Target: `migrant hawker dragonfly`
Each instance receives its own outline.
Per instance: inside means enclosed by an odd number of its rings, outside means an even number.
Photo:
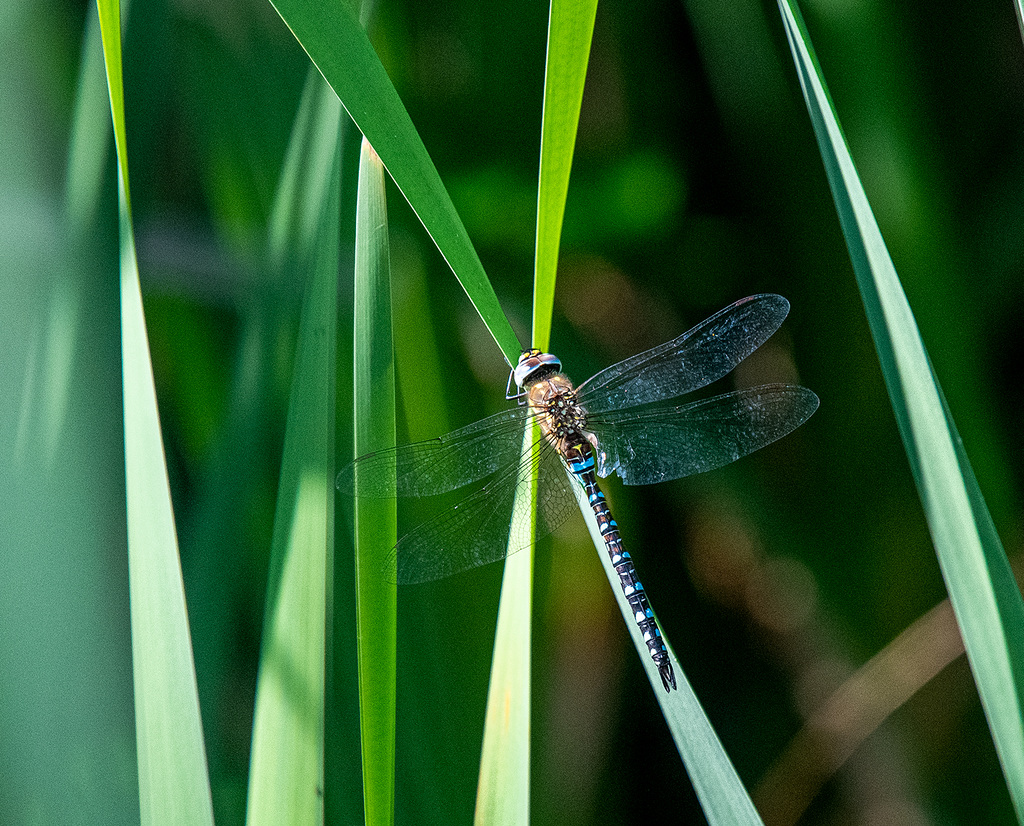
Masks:
[[[790,306],[782,296],[766,294],[741,299],[677,338],[603,370],[574,389],[555,356],[535,350],[524,351],[511,375],[519,405],[435,439],[372,453],[358,459],[339,473],[338,489],[361,496],[427,497],[444,494],[478,482],[477,488],[404,536],[390,553],[389,576],[402,584],[436,580],[501,558],[530,545],[562,524],[578,506],[572,484],[581,486],[593,510],[625,596],[668,692],[676,686],[673,669],[654,615],[596,479],[616,472],[627,486],[653,484],[720,467],[784,437],[809,418],[819,405],[815,393],[800,386],[768,384],[680,404],[677,399],[726,375],[777,331]],[[538,472],[537,521],[512,509],[517,490],[528,491],[531,467]],[[524,428],[535,421],[541,434],[524,456]]]

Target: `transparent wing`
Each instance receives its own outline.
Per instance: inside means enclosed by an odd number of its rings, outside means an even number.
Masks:
[[[603,478],[615,471],[627,485],[652,484],[718,468],[761,448],[787,435],[811,416],[819,404],[817,396],[805,387],[784,385],[765,385],[717,396],[676,407],[660,407],[647,410],[613,411],[589,418],[588,427],[597,438],[597,473]]]
[[[516,462],[479,490],[403,536],[392,551],[387,562],[386,577],[401,584],[411,584],[441,579],[475,567],[496,561],[532,545],[536,539],[552,532],[578,510],[569,479],[557,453],[543,437],[533,447],[527,456]],[[538,466],[538,520],[534,527],[528,513],[512,513],[516,492],[528,490],[529,475],[522,471],[532,465]]]
[[[789,311],[789,302],[779,295],[763,294],[742,299],[724,309],[675,339],[618,363],[598,373],[580,386],[577,393],[579,400],[592,415],[673,398],[700,388],[726,375],[763,343],[779,328]]]
[[[526,406],[500,412],[436,439],[404,445],[368,454],[355,460],[340,471],[336,483],[339,490],[350,495],[378,498],[399,496],[420,497],[445,493],[484,478],[502,468],[517,465],[520,454],[525,423],[530,414]]]

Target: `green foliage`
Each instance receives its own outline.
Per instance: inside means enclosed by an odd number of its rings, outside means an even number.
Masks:
[[[524,823],[530,820],[530,789],[531,645],[533,594],[533,548],[510,558],[505,565],[488,696],[475,815],[475,824]],[[539,165],[536,247],[534,270],[532,346],[546,350],[549,342],[561,230],[596,8],[596,3],[552,2],[549,24],[543,124]],[[523,470],[531,475],[530,496],[517,497],[514,508],[535,514],[537,467],[528,463]],[[524,432],[524,456],[541,435],[534,426]]]
[[[336,91],[351,117],[372,146],[447,260],[508,360],[513,362],[518,353],[514,335],[506,320],[458,215],[415,128],[352,9],[344,2],[328,5],[307,0],[279,0],[275,6],[313,62]]]
[[[395,645],[397,621],[396,585],[381,574],[387,570],[386,559],[397,541],[395,500],[363,498],[353,502],[355,543],[359,696],[365,809],[367,824],[394,823],[395,699]],[[389,247],[384,168],[365,137],[361,145],[355,233],[354,302],[354,454],[361,455],[395,446],[395,394]]]
[[[254,714],[246,823],[251,824],[302,824],[323,822],[325,684],[327,607],[331,602],[334,519],[334,431],[339,199],[338,186],[304,186],[321,175],[336,182],[339,174],[340,109],[335,98],[317,75],[310,71],[287,164],[277,196],[274,225],[287,227],[276,258],[278,266],[311,273],[302,307],[274,519],[267,601]]]
[[[121,319],[127,540],[130,580],[132,655],[141,820],[142,824],[213,824],[213,813],[175,528],[139,281],[131,206],[123,90],[119,5],[115,0],[98,4],[118,166]]]
[[[947,586],[1019,819],[1024,815],[1024,682],[1018,668],[1024,661],[1024,603],[931,364],[912,313],[851,158],[799,11],[785,0],[780,0],[780,7],[850,253],[883,372]]]
[[[423,825],[469,823],[479,798],[538,824],[668,822],[755,817],[730,762],[768,823],[820,789],[803,822],[862,821],[882,810],[945,823],[1012,822],[1019,793],[1019,599],[995,533],[1014,556],[1020,541],[1021,278],[1021,175],[1020,34],[1002,4],[806,5],[807,27],[781,24],[775,4],[602,3],[589,41],[593,4],[379,3],[365,34],[347,4],[232,2],[188,7],[136,0],[124,25],[124,118],[119,118],[115,7],[103,4],[119,156],[129,164],[115,168],[98,33],[79,6],[23,1],[8,16],[0,127],[7,160],[0,170],[0,301],[2,502],[0,821],[132,823],[180,803],[223,825],[255,820],[349,823],[390,818],[390,726],[394,725],[394,819]],[[534,342],[551,344],[575,379],[674,335],[740,296],[770,290],[791,299],[791,320],[734,378],[739,384],[800,380],[823,399],[819,413],[794,435],[729,469],[642,491],[609,484],[608,498],[677,658],[685,716],[661,709],[593,554],[577,524],[508,563],[524,580],[495,643],[499,572],[488,568],[401,591],[393,620],[385,592],[357,610],[350,505],[332,515],[334,466],[352,458],[352,367],[375,334],[351,339],[358,139],[338,143],[344,114],[322,80],[308,81],[311,60],[339,95],[404,195],[388,207],[399,440],[434,436],[500,408],[508,366],[534,317]],[[833,688],[945,597],[945,574],[975,670],[948,661],[958,635],[941,627],[913,635],[915,662],[892,675],[910,701],[872,737],[881,696]],[[128,240],[122,260],[115,234],[119,179],[128,228],[128,169],[142,291],[118,293],[119,259],[129,288],[136,278]],[[805,108],[798,81],[814,86],[816,61],[790,55],[810,31],[834,100]],[[357,629],[381,647],[368,678],[399,692],[358,691]],[[507,741],[495,740],[507,684],[521,699]],[[829,730],[799,730],[813,708],[839,709]],[[827,173],[847,171],[846,146],[860,173],[829,195]],[[818,153],[813,134],[832,113],[842,125]],[[149,697],[174,698],[149,726]],[[489,799],[478,789],[509,768]],[[189,626],[175,558],[179,547]]]
[[[539,171],[534,289],[533,346],[546,351],[549,346],[557,266],[568,189],[597,5],[596,0],[581,3],[552,1],[549,22],[547,57]]]

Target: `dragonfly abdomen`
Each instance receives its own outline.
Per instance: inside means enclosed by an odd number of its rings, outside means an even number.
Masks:
[[[667,692],[677,687],[672,666],[658,625],[629,553],[625,551],[614,519],[596,480],[593,452],[589,443],[581,438],[566,450],[564,457],[570,470],[583,486],[595,516],[611,562],[619,578],[623,593],[634,614],[634,619],[649,649],[650,655],[657,666]]]

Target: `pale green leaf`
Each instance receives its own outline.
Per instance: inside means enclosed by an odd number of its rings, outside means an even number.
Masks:
[[[619,586],[619,579],[607,554],[605,544],[592,509],[581,486],[573,484],[574,489],[594,544],[605,570],[632,640],[660,704],[674,741],[686,768],[705,815],[712,826],[728,824],[760,824],[761,820],[748,794],[690,685],[662,627],[662,635],[676,676],[677,690],[665,692],[660,675],[635,620],[633,611]]]
[[[98,4],[119,171],[120,278],[126,487],[133,661],[141,823],[212,824],[212,804],[176,536],[138,274],[131,214],[122,82],[119,8],[117,1]]]
[[[530,745],[530,711],[533,547],[508,556],[505,562],[485,718],[485,724],[474,823],[478,826],[529,823]],[[532,476],[529,496],[516,496],[514,522],[518,522],[525,510],[534,520],[538,469],[535,454],[532,462],[523,462],[518,469],[523,478]],[[540,434],[534,424],[524,429],[523,454],[528,455]]]
[[[256,698],[247,815],[249,826],[322,823],[323,819],[325,653],[333,553],[335,352],[337,304],[340,110],[332,93],[317,79],[315,93],[304,95],[303,104],[313,109],[300,113],[292,138],[303,164],[288,164],[278,190],[277,221],[289,227],[280,246],[279,263],[296,260],[295,272],[312,271],[303,304],[286,430],[271,550],[271,573]],[[330,185],[302,185],[326,175]],[[308,234],[312,226],[318,227],[315,236]],[[326,167],[318,160],[330,158]]]

